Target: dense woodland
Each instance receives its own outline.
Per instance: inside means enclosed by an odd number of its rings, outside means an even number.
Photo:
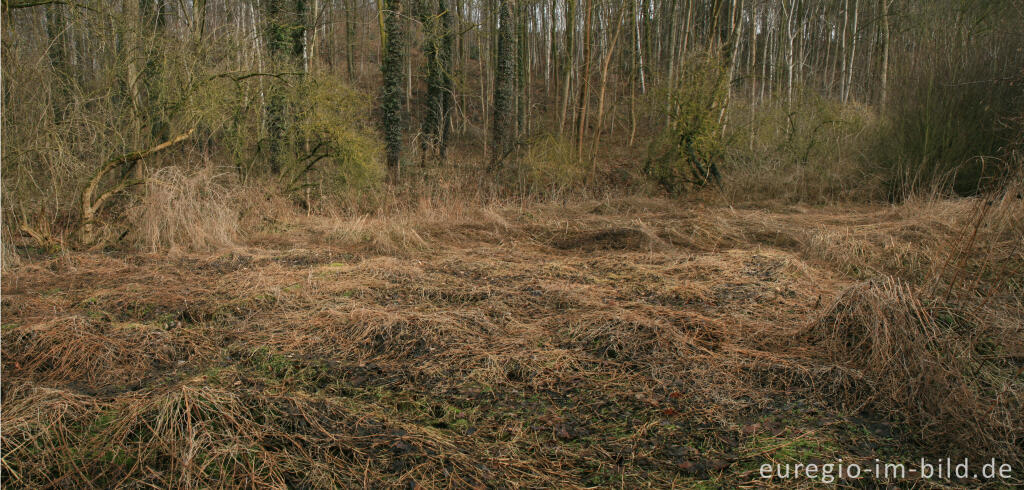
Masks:
[[[1,0],[0,282],[0,487],[9,488],[811,488],[829,484],[853,488],[1022,488],[1024,472],[1024,0]],[[971,476],[947,474],[968,457]],[[905,474],[880,474],[879,465],[904,467]]]
[[[530,196],[623,192],[684,194],[712,186],[731,200],[762,198],[815,202],[900,199],[919,190],[972,194],[1013,174],[1021,165],[1013,156],[1021,133],[1024,4],[1014,0],[517,0],[150,0],[106,2],[3,0],[3,237],[28,233],[42,243],[92,244],[136,236],[154,182],[196,182],[208,196],[246,185],[268,190],[308,209],[375,209],[390,196],[441,186],[457,195]]]

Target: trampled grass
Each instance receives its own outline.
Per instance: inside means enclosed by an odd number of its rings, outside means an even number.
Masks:
[[[942,201],[890,207],[737,209],[696,207],[667,201],[631,199],[557,206],[421,209],[401,216],[346,219],[298,217],[246,236],[237,247],[212,254],[156,254],[80,252],[25,262],[3,275],[3,480],[14,487],[541,487],[710,487],[815,485],[815,480],[764,480],[758,472],[763,463],[909,461],[922,456],[994,457],[1020,465],[1022,417],[1021,249],[1012,244],[1023,235],[1019,199],[986,204],[976,200]],[[979,205],[994,209],[975,226]],[[979,483],[911,481],[911,485]]]

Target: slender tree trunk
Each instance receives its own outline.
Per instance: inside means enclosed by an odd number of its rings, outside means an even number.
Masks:
[[[682,44],[682,54],[684,58],[688,52],[690,44],[690,40],[693,29],[693,0],[687,0],[687,11],[684,30],[684,38]]]
[[[313,7],[310,25],[312,27],[307,46],[309,47],[305,50],[306,62],[305,72],[310,73],[314,72],[314,66],[317,53],[316,52],[318,41],[320,14],[321,15],[319,0],[313,0]]]
[[[123,56],[127,63],[127,78],[125,82],[134,110],[140,113],[143,109],[139,94],[140,73],[137,65],[142,48],[140,41],[141,21],[138,0],[125,0],[123,4],[126,24],[124,48]]]
[[[675,78],[676,63],[678,50],[676,49],[679,42],[679,29],[671,29],[670,41],[668,46],[669,52],[669,64],[667,80],[671,83]],[[674,24],[677,16],[676,11],[676,1],[670,1],[668,8],[668,18],[672,19],[672,23]]]
[[[646,93],[645,73],[643,50],[643,46],[640,28],[641,23],[640,19],[644,16],[643,10],[634,16],[635,23],[637,58],[639,63],[638,72],[641,91],[641,95]],[[644,5],[642,1],[640,5]],[[635,123],[634,125],[634,133],[635,131]]]
[[[550,7],[543,5],[540,8],[549,8],[547,15],[542,15],[542,19],[544,27],[545,45],[545,69],[544,73],[545,87],[545,95],[550,96],[551,80],[553,73],[552,65],[554,56],[554,44],[556,24],[554,21],[554,17],[556,10],[556,0],[551,0]]]
[[[574,65],[575,50],[574,41],[575,19],[575,0],[565,0],[566,4],[566,17],[565,34],[566,38],[565,75],[563,81],[562,108],[559,123],[559,132],[564,134],[564,129],[567,118],[570,105],[572,78],[572,73]]]
[[[890,34],[889,11],[889,2],[892,0],[880,0],[881,4],[883,28],[882,36],[883,50],[880,72],[880,106],[884,108],[887,101],[889,52],[890,48]]]
[[[796,34],[793,24],[793,21],[797,7],[798,0],[793,0],[786,12],[786,16],[787,46],[787,103],[790,108],[792,107],[793,95],[794,59],[794,41]]]
[[[762,56],[761,71],[761,77],[760,100],[762,104],[765,99],[765,87],[770,84],[768,78],[769,53],[769,48],[771,44],[771,30],[766,28],[766,34],[764,42],[764,48]]]
[[[752,5],[751,14],[751,28],[749,51],[748,74],[750,91],[749,102],[749,148],[752,152],[754,148],[755,125],[755,108],[757,104],[756,98],[758,82],[756,74],[757,50],[757,28]]]
[[[598,108],[596,119],[596,129],[591,151],[592,167],[591,175],[592,179],[596,177],[596,164],[597,160],[596,155],[602,130],[605,94],[607,86],[607,78],[609,66],[620,34],[625,10],[625,6],[621,6],[614,35],[608,48],[603,61]]]
[[[751,18],[750,38],[748,48],[748,66],[747,70],[748,84],[750,88],[750,103],[752,109],[755,104],[755,97],[757,90],[756,63],[757,45],[757,26],[754,19],[753,7],[752,6]]]
[[[731,35],[730,45],[729,66],[726,79],[726,91],[719,117],[719,123],[721,134],[725,135],[727,120],[727,112],[731,97],[733,80],[739,61],[739,47],[743,33],[743,24],[740,22]],[[740,0],[738,9],[742,10],[744,1]],[[736,8],[736,0],[733,0],[732,6],[734,11]]]
[[[584,157],[584,136],[586,131],[587,113],[589,104],[590,92],[591,50],[591,28],[593,9],[592,0],[586,0],[586,10],[584,20],[583,67],[581,73],[579,104],[577,143],[577,156],[581,161]]]
[[[355,82],[354,65],[354,60],[355,44],[354,46],[355,24],[353,12],[355,5],[355,0],[346,0],[345,17],[346,66],[348,78],[350,82]]]
[[[387,43],[387,29],[385,23],[386,12],[388,9],[387,0],[376,0],[378,8],[378,18],[380,37],[380,54],[382,60],[383,58],[383,52]]]
[[[67,86],[70,82],[71,72],[69,68],[69,36],[67,32],[69,27],[66,21],[66,12],[67,6],[60,4],[51,4],[46,7],[46,31],[49,48],[47,52],[55,77],[58,79],[58,83],[51,84],[51,97],[54,122],[60,123],[64,120],[69,97]]]
[[[849,13],[849,0],[844,0],[843,19],[843,23],[840,52],[842,62],[842,66],[840,82],[840,101],[845,102],[847,97],[847,76],[848,68],[847,45],[847,32]]]
[[[850,53],[850,58],[847,73],[846,89],[845,96],[843,100],[844,103],[848,102],[853,88],[852,83],[853,79],[854,65],[857,43],[857,39],[859,0],[855,0],[854,7],[854,14],[852,30],[853,37],[852,38]]]

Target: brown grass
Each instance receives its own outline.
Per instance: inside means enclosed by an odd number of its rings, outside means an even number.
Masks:
[[[1000,317],[964,305],[944,304],[923,296],[910,286],[895,278],[885,277],[852,286],[844,292],[821,318],[811,324],[804,332],[809,342],[826,352],[831,359],[863,372],[872,385],[870,393],[850,393],[853,397],[848,403],[870,405],[911,426],[921,439],[967,456],[995,455],[1010,460],[1018,459],[1020,449],[1013,446],[1024,426],[1024,388],[1014,361],[1024,352],[1024,337],[1019,319]]]
[[[127,222],[131,231],[131,238],[140,249],[152,252],[159,251],[205,251],[230,248],[234,246],[238,237],[239,220],[238,213],[231,206],[231,197],[227,189],[218,182],[218,177],[208,166],[192,172],[172,166],[159,169],[147,177],[138,202],[127,211]]]
[[[1023,213],[1006,194],[978,221],[977,200],[914,202],[899,207],[734,209],[709,208],[644,198],[486,207],[424,199],[403,211],[352,218],[270,214],[268,221],[242,212],[243,232],[233,249],[198,253],[181,243],[179,256],[84,252],[25,262],[3,276],[3,476],[7,486],[310,487],[395,486],[734,486],[764,484],[755,471],[765,461],[908,459],[965,452],[1020,462],[1021,350],[1021,288],[1012,272],[1024,259],[1013,245]]]

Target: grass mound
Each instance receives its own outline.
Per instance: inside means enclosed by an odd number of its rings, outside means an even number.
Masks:
[[[1020,329],[996,324],[977,310],[924,297],[909,285],[895,278],[886,278],[858,283],[846,290],[823,315],[803,332],[808,340],[834,361],[861,371],[869,381],[871,389],[868,393],[850,392],[846,395],[862,395],[848,403],[872,406],[894,419],[913,426],[918,437],[945,450],[961,451],[963,456],[998,456],[1012,460],[1019,457],[1020,450],[1012,445],[1020,440],[1024,419],[1024,392],[1014,355],[1020,352]]]
[[[630,227],[628,228],[614,228],[595,231],[588,231],[568,233],[561,237],[554,239],[551,244],[556,248],[565,250],[574,249],[585,251],[608,250],[622,250],[647,251],[661,244],[659,239],[646,230],[640,228]]]
[[[129,389],[132,385],[137,388],[143,379],[171,369],[179,362],[185,363],[196,354],[196,348],[188,339],[157,326],[135,323],[111,325],[98,323],[79,317],[66,317],[27,328],[19,328],[4,336],[5,352],[3,362],[5,367],[13,367],[22,375],[29,374],[34,380],[71,382],[87,390]]]

